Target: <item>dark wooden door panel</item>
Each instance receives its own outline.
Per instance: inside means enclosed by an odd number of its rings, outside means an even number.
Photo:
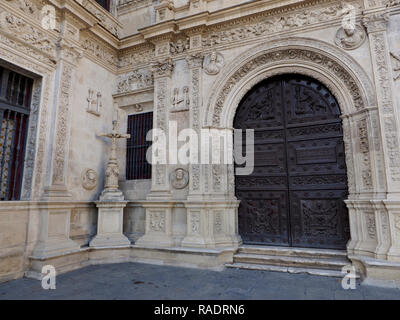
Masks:
[[[347,180],[342,128],[339,107],[335,99],[324,86],[312,79],[298,75],[277,77],[260,83],[244,97],[236,114],[234,124],[235,129],[254,129],[255,135],[254,157],[255,165],[253,173],[248,176],[235,176],[236,196],[241,202],[239,209],[239,231],[245,243],[331,248],[344,248],[349,237],[347,209],[343,201],[347,196]]]
[[[343,199],[347,196],[347,192],[340,190],[320,190],[316,191],[290,191],[290,204],[291,220],[290,220],[292,240],[292,245],[300,247],[331,248],[335,248],[340,249],[344,248],[349,238],[349,230],[347,216],[343,213],[347,212]]]
[[[250,244],[259,244],[268,243],[276,245],[289,245],[288,228],[288,200],[286,191],[260,191],[256,192],[238,192],[238,196],[243,199],[240,205],[239,211],[241,212],[239,218],[240,232],[244,242]]]

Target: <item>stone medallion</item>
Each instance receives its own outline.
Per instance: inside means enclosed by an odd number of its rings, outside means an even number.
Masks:
[[[92,190],[97,186],[98,180],[98,176],[96,171],[92,169],[84,169],[82,173],[82,186],[87,190]]]
[[[224,65],[224,60],[223,56],[219,53],[215,51],[212,52],[205,56],[203,64],[204,69],[207,75],[216,75],[220,72]]]
[[[182,168],[178,168],[171,172],[170,177],[171,185],[176,189],[182,189],[186,187],[188,185],[189,179],[188,171]]]
[[[355,28],[347,27],[348,28],[341,27],[337,32],[335,38],[335,44],[345,50],[353,50],[361,46],[364,42],[366,38],[366,34],[363,28],[362,27],[357,25]]]

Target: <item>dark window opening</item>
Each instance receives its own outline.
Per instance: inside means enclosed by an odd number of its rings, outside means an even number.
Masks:
[[[110,11],[110,0],[96,0],[97,3],[102,6],[105,10]]]
[[[0,200],[19,200],[20,196],[23,172],[26,140],[27,136],[33,80],[29,78],[10,70],[0,67]]]
[[[146,141],[147,132],[153,128],[153,114],[151,111],[150,113],[146,113],[128,116],[128,132],[131,136],[131,138],[127,140],[126,167],[126,179],[128,180],[151,179],[151,164],[147,161],[146,156],[147,151],[151,144],[151,141]]]

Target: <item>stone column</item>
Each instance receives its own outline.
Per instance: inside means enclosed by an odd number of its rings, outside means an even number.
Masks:
[[[237,225],[237,213],[238,203],[233,194],[229,194],[228,172],[234,166],[223,164],[206,164],[201,162],[201,155],[210,144],[206,143],[202,145],[200,137],[202,126],[202,102],[201,98],[203,95],[202,88],[203,58],[201,54],[192,54],[187,57],[187,63],[190,70],[190,90],[191,94],[190,123],[190,128],[194,130],[198,135],[199,139],[199,144],[198,153],[199,163],[190,164],[189,169],[189,192],[186,204],[187,216],[187,228],[186,235],[182,242],[182,246],[187,247],[207,248],[230,247],[237,247],[240,242]],[[217,137],[219,133],[227,134],[226,129],[214,129],[212,133],[216,134]],[[196,39],[197,35],[194,35],[191,39],[192,44],[198,42]],[[210,155],[217,150],[210,150]],[[227,133],[231,134],[231,130]]]
[[[48,165],[46,186],[44,190],[43,198],[46,200],[64,200],[70,198],[70,194],[67,188],[66,179],[69,156],[69,148],[70,126],[71,109],[70,102],[72,94],[72,85],[74,76],[74,72],[80,53],[74,47],[70,47],[62,38],[58,44],[59,56],[57,68],[55,76],[54,91],[54,100],[50,132],[49,151],[51,158]]]
[[[385,9],[377,9],[369,10],[364,13],[363,21],[368,32],[370,43],[370,47],[377,97],[379,124],[381,130],[383,155],[386,170],[385,174],[387,185],[387,199],[384,203],[388,213],[388,218],[383,207],[375,204],[376,212],[374,215],[375,219],[371,218],[369,223],[366,223],[367,228],[363,235],[368,237],[368,230],[377,242],[377,246],[375,252],[375,257],[383,258],[387,257],[388,260],[400,261],[400,243],[395,237],[395,227],[397,219],[400,219],[400,211],[398,207],[398,200],[400,196],[400,153],[399,132],[400,124],[399,117],[395,102],[392,71],[390,63],[390,50],[387,35],[387,28],[389,20],[389,16]],[[376,228],[373,235],[372,234],[372,227]],[[369,219],[364,213],[364,219]],[[383,252],[389,248],[387,253]]]
[[[363,21],[368,31],[375,84],[376,84],[377,101],[379,113],[379,118],[382,135],[383,152],[385,161],[388,198],[396,197],[400,196],[400,148],[398,131],[399,127],[399,116],[395,107],[393,89],[393,80],[390,62],[390,57],[388,41],[386,32],[389,19],[388,14],[383,10],[365,14]]]
[[[157,150],[163,153],[165,157],[158,157],[166,159],[166,163],[155,163],[155,158],[153,155],[152,176],[152,184],[151,191],[148,196],[148,200],[166,199],[171,198],[170,184],[168,177],[168,153],[169,149],[168,137],[169,115],[171,84],[171,78],[174,66],[173,60],[168,60],[154,66],[154,86],[155,94],[154,101],[153,124],[153,129],[159,130],[165,139],[165,150]],[[153,141],[157,134],[154,132],[153,137]]]
[[[56,72],[53,97],[54,99],[49,140],[49,149],[50,158],[48,162],[47,188],[46,186],[42,198],[48,204],[44,206],[39,210],[40,231],[38,244],[34,250],[34,254],[42,258],[56,254],[75,251],[79,250],[80,246],[69,238],[70,226],[71,204],[67,202],[71,196],[67,188],[66,179],[69,155],[70,119],[71,108],[70,103],[72,85],[75,67],[81,55],[80,51],[74,45],[61,38],[57,44],[58,52],[58,63]]]
[[[146,212],[146,219],[145,234],[135,242],[136,245],[150,247],[171,247],[174,243],[172,235],[172,212],[173,202],[169,200],[172,198],[168,173],[168,153],[169,149],[168,140],[169,111],[170,103],[171,80],[174,64],[172,60],[168,59],[155,65],[153,69],[154,79],[154,100],[153,123],[153,129],[160,130],[165,139],[165,150],[158,150],[165,153],[166,163],[155,163],[154,153],[153,153],[152,176],[152,183],[151,190],[147,198],[150,201],[144,205]],[[153,140],[157,134],[153,133]],[[155,150],[153,141],[153,151]]]

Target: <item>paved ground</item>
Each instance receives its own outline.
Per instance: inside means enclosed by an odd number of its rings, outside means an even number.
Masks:
[[[153,299],[157,300],[172,299],[180,300],[193,299],[333,299],[400,299],[400,289],[387,289],[357,284],[356,290],[345,290],[341,288],[341,279],[288,273],[228,269],[222,272],[132,263],[91,266],[57,276],[56,290],[42,290],[40,281],[29,279],[21,279],[0,284],[0,300],[5,299]]]

